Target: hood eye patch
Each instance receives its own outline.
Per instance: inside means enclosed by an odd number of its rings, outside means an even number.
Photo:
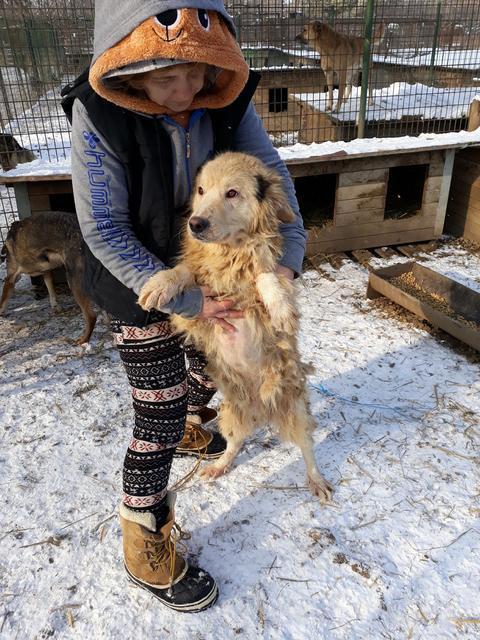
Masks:
[[[198,20],[201,26],[205,31],[209,31],[210,27],[210,19],[207,11],[203,9],[199,9],[198,8],[197,13]]]
[[[181,11],[176,9],[168,10],[164,12],[157,14],[155,18],[159,24],[163,27],[167,29],[171,29],[177,26],[180,21],[181,15]]]

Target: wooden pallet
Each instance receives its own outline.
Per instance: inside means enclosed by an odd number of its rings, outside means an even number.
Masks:
[[[309,257],[307,261],[310,267],[319,268],[323,264],[329,263],[335,269],[339,269],[347,261],[352,261],[357,263],[368,269],[371,269],[370,262],[373,258],[391,259],[396,257],[401,258],[408,257],[422,261],[422,254],[429,253],[433,251],[440,246],[440,242],[435,240],[434,241],[413,243],[401,245],[397,245],[372,249],[361,249],[345,252],[341,252],[329,254],[320,253],[314,256]]]

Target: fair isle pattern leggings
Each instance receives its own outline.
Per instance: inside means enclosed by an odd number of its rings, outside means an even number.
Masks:
[[[112,319],[112,329],[117,347],[131,386],[135,419],[133,434],[125,457],[123,469],[123,502],[129,507],[136,510],[157,512],[165,500],[170,470],[175,449],[183,436],[187,413],[194,413],[207,404],[215,393],[215,386],[204,372],[205,358],[190,345],[185,345],[181,337],[172,333],[168,317],[160,312],[149,316],[152,322],[142,328],[124,325],[116,319]],[[186,369],[185,354],[190,366]]]

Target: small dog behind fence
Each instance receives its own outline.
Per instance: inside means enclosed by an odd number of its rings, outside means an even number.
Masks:
[[[77,220],[74,214],[63,212],[44,212],[12,224],[1,253],[2,261],[6,259],[7,273],[0,301],[0,315],[3,315],[16,284],[22,274],[30,276],[42,276],[46,284],[52,309],[58,309],[58,304],[53,279],[52,271],[58,267],[64,267],[71,292],[82,312],[84,320],[84,330],[80,337],[75,340],[75,344],[81,344],[89,341],[95,325],[97,317],[91,302],[85,293],[83,285],[84,265],[81,247],[81,235]]]

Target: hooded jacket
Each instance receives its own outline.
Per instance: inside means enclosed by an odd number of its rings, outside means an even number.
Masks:
[[[258,80],[250,74],[235,39],[233,23],[221,3],[206,0],[175,2],[136,2],[98,0],[96,4],[94,53],[88,80],[84,77],[64,89],[64,107],[72,122],[72,176],[77,214],[85,243],[87,292],[97,304],[127,324],[143,326],[149,317],[135,302],[141,287],[156,272],[171,265],[176,251],[182,210],[187,202],[196,170],[214,153],[226,149],[243,151],[257,156],[282,174],[292,207],[297,213],[297,222],[281,226],[286,243],[281,263],[300,273],[305,245],[305,236],[291,180],[250,101]],[[149,100],[146,95],[113,89],[106,78],[125,69],[158,59],[205,62],[218,71],[213,86],[195,96],[186,128],[180,126],[167,109]],[[203,300],[200,289],[195,287],[174,299],[162,310],[190,316],[200,313]]]

